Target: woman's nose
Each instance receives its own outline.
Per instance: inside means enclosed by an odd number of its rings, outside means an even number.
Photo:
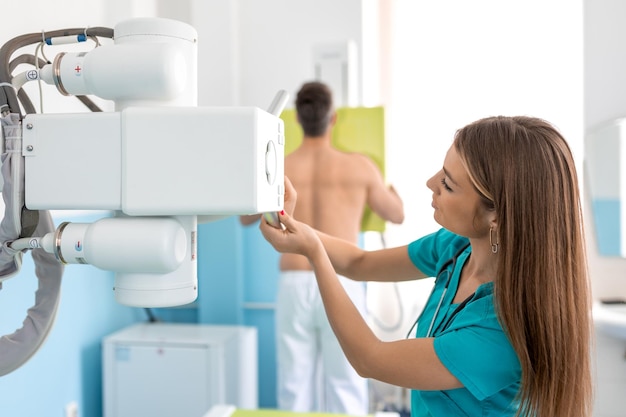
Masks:
[[[426,185],[428,188],[434,192],[436,192],[435,181],[435,175],[427,180]]]

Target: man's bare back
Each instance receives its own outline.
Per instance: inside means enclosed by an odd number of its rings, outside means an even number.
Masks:
[[[357,244],[365,205],[369,204],[372,210],[384,219],[396,223],[401,223],[404,216],[402,202],[393,189],[385,185],[381,174],[376,165],[366,156],[356,153],[342,152],[332,147],[328,140],[319,139],[305,139],[300,147],[285,158],[285,174],[291,181],[298,193],[298,200],[293,217],[321,231]],[[280,270],[311,270],[309,263],[303,256],[291,254],[282,254],[280,262]]]

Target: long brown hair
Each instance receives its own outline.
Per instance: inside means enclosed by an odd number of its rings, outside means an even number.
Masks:
[[[475,186],[487,206],[496,210],[499,246],[498,271],[494,284],[494,297],[497,314],[521,362],[522,378],[518,399],[520,403],[519,416],[548,417],[590,416],[592,402],[591,350],[591,301],[583,231],[582,212],[576,171],[570,148],[559,132],[548,122],[537,118],[500,116],[480,120],[460,129],[456,134],[454,144]]]

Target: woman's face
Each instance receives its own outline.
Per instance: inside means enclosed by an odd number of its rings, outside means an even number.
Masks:
[[[443,168],[427,181],[428,188],[433,191],[433,197],[432,205],[435,210],[434,215],[435,221],[443,227],[456,234],[470,238],[482,238],[489,234],[489,222],[493,216],[493,212],[488,211],[482,202],[480,196],[471,182],[468,174],[453,144],[448,151],[444,160]]]

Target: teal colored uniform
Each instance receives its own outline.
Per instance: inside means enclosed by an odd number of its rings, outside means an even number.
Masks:
[[[434,349],[441,362],[465,386],[459,389],[436,391],[412,391],[411,411],[412,417],[441,416],[498,416],[514,416],[517,409],[516,395],[520,387],[521,371],[519,360],[496,316],[493,300],[493,282],[484,283],[478,287],[475,293],[461,309],[456,311],[458,304],[452,303],[457,290],[461,271],[471,252],[468,239],[454,234],[444,229],[413,242],[408,247],[409,257],[419,270],[428,276],[437,277],[432,293],[417,323],[416,337],[427,337],[429,328],[435,315],[430,337],[434,337]],[[438,312],[436,311],[448,279],[449,283]]]

